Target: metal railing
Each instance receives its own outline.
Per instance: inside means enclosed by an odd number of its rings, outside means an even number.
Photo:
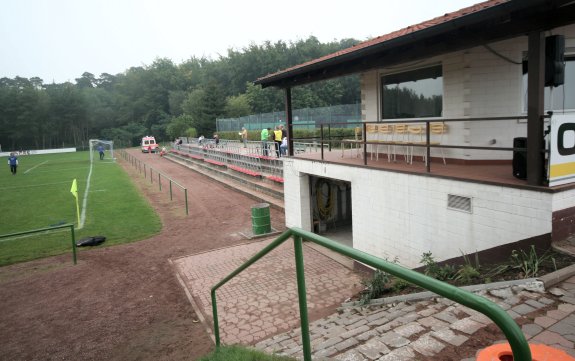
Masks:
[[[482,297],[414,271],[386,261],[382,259],[343,245],[329,239],[298,228],[290,228],[267,246],[211,288],[211,296],[216,347],[220,346],[219,326],[217,313],[216,290],[261,258],[293,236],[294,242],[295,259],[302,340],[303,353],[305,361],[311,361],[311,349],[307,308],[302,239],[312,242],[395,276],[482,313],[491,319],[503,332],[510,343],[515,360],[532,361],[530,348],[520,328],[504,310],[496,304]]]
[[[31,234],[45,232],[53,230],[61,229],[66,228],[70,228],[71,234],[72,246],[73,262],[75,266],[77,263],[77,252],[76,248],[77,248],[75,240],[74,225],[72,224],[61,225],[33,230],[22,232],[0,235],[0,239],[5,238],[10,238],[18,236]]]
[[[276,157],[276,142],[268,141],[268,151],[263,150],[262,142],[258,141],[248,141],[245,148],[240,141],[228,140],[221,140],[217,148],[204,144],[199,144],[192,138],[192,142],[180,145],[173,149],[169,154],[190,158],[197,161],[203,161],[209,163],[213,163],[233,169],[238,167],[247,171],[259,173],[263,177],[269,176],[283,178],[283,157]]]
[[[407,120],[397,119],[388,121],[372,122],[357,122],[353,124],[361,128],[361,139],[357,140],[334,139],[331,135],[331,131],[334,126],[341,125],[348,125],[352,123],[340,123],[321,124],[320,128],[321,158],[324,161],[323,149],[324,145],[328,144],[331,151],[331,145],[336,144],[342,145],[348,143],[359,145],[361,149],[364,165],[367,165],[368,145],[375,146],[382,145],[397,146],[399,143],[392,141],[371,141],[367,139],[367,127],[370,125],[395,124],[412,124],[414,123],[425,124],[425,138],[423,142],[402,142],[399,146],[417,147],[425,149],[426,163],[426,171],[431,173],[431,149],[457,149],[478,150],[526,152],[526,148],[511,147],[477,146],[438,144],[432,144],[431,140],[430,125],[432,123],[467,122],[494,121],[527,120],[527,116],[511,116],[507,117],[460,118],[432,118],[434,119],[423,118],[411,119]],[[541,116],[541,126],[543,126],[545,119],[551,118],[551,114]],[[544,148],[540,151],[545,152]]]
[[[183,190],[184,194],[184,198],[186,215],[189,215],[188,194],[187,188],[177,182],[167,175],[155,169],[128,153],[122,149],[120,153],[124,159],[137,169],[140,173],[144,175],[145,179],[148,179],[148,169],[149,171],[149,177],[150,183],[154,184],[154,170],[157,176],[159,191],[162,192],[162,177],[168,181],[169,185],[169,189],[170,201],[174,200],[173,199],[173,185],[175,185]]]

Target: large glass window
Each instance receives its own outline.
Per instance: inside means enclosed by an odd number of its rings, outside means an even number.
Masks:
[[[545,110],[553,110],[557,111],[564,110],[575,110],[575,55],[565,56],[565,73],[564,84],[557,87],[545,87],[544,92],[545,103],[544,104]],[[526,60],[523,64],[523,111],[527,113],[528,76],[527,69],[527,63]]]
[[[435,66],[396,74],[386,75],[382,77],[382,106],[384,119],[412,118],[427,117],[440,117],[442,113],[443,85],[442,76],[442,66]]]

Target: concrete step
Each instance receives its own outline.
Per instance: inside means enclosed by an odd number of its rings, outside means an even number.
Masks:
[[[163,157],[204,175],[227,186],[245,194],[250,197],[261,202],[269,203],[271,207],[282,210],[284,209],[284,200],[283,184],[277,184],[264,178],[257,178],[242,174],[217,165],[190,158],[182,157],[175,154],[168,154]]]

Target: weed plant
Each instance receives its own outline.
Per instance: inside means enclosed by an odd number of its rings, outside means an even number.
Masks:
[[[549,250],[539,256],[533,244],[528,251],[520,250],[513,250],[507,263],[489,267],[481,267],[477,253],[473,261],[469,256],[462,253],[464,262],[461,266],[454,266],[449,264],[441,266],[436,262],[432,252],[423,253],[420,261],[423,265],[423,273],[428,276],[458,286],[462,286],[480,283],[490,283],[493,279],[528,278],[540,276],[543,264],[548,271],[550,262],[554,271],[558,269],[556,260],[552,255]],[[395,277],[377,269],[371,278],[363,282],[365,288],[360,297],[360,304],[367,304],[371,299],[380,298],[387,294],[404,293],[406,289],[411,288],[418,291],[419,288],[402,279]],[[393,263],[398,263],[396,258]]]

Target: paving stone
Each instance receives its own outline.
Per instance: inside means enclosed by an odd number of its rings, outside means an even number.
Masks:
[[[377,337],[379,334],[379,332],[375,329],[373,329],[358,335],[356,337],[360,342],[364,342],[370,339]]]
[[[455,346],[459,346],[468,340],[469,338],[465,336],[456,334],[451,330],[447,328],[443,329],[440,329],[435,331],[431,333],[431,337],[432,336],[450,344]]]
[[[527,325],[523,325],[521,329],[523,333],[530,336],[534,336],[538,334],[543,331],[543,328],[540,326],[536,324],[525,324]]]
[[[546,316],[553,318],[557,320],[561,320],[568,316],[569,314],[565,312],[558,310],[552,310],[547,312]]]
[[[302,352],[302,348],[298,346],[294,347],[293,347],[284,351],[283,353],[288,356],[294,355],[299,352]]]
[[[534,321],[536,324],[544,328],[548,328],[549,327],[557,322],[558,321],[554,319],[546,316],[539,316],[541,317],[536,317]]]
[[[407,324],[419,318],[419,315],[416,313],[411,313],[406,315],[405,315],[398,318],[395,320],[403,324]]]
[[[488,293],[496,297],[503,299],[507,299],[513,297],[514,295],[510,288],[502,288],[504,289],[500,289],[490,290]]]
[[[420,316],[425,317],[431,316],[432,315],[436,313],[437,311],[432,308],[426,308],[422,310],[418,312],[417,312]]]
[[[513,296],[504,300],[504,303],[506,303],[512,306],[516,305],[521,302],[521,300],[520,298],[516,296]]]
[[[370,360],[376,360],[381,356],[390,352],[389,348],[383,343],[378,340],[371,340],[371,341],[357,347],[357,350],[367,358]]]
[[[538,299],[538,301],[546,305],[549,305],[554,303],[555,301],[546,297],[542,297]]]
[[[338,336],[348,331],[347,330],[347,329],[341,326],[337,326],[328,330],[324,335],[325,338],[330,338]]]
[[[450,325],[450,328],[463,332],[467,334],[472,334],[484,326],[484,325],[475,321],[470,318],[464,318],[466,319],[459,320],[455,322]]]
[[[532,312],[536,310],[536,309],[526,304],[520,304],[510,309],[513,311],[521,315],[524,315]]]
[[[426,317],[418,320],[418,323],[425,327],[430,328],[433,330],[443,329],[449,327],[449,324],[445,322],[430,316],[431,317]]]
[[[556,296],[561,296],[565,295],[565,291],[559,288],[555,287],[552,288],[548,290],[548,292],[553,295]]]
[[[560,298],[561,301],[564,302],[568,303],[573,304],[575,305],[575,297],[569,297],[565,296]]]
[[[318,358],[327,358],[338,353],[337,349],[333,348],[335,347],[330,347],[313,353],[312,355],[314,360]]]
[[[456,302],[446,298],[439,298],[437,302],[447,306],[452,306]]]
[[[389,313],[387,311],[383,310],[372,314],[366,317],[367,321],[369,322],[383,318],[385,318],[387,317]]]
[[[506,310],[506,311],[510,309],[511,307],[512,306],[504,302],[496,302],[496,304],[504,310]]]
[[[482,324],[487,325],[493,322],[490,318],[483,314],[479,313],[478,313],[471,316],[471,319]]]
[[[453,323],[459,320],[458,319],[458,318],[450,312],[448,311],[442,311],[433,316],[438,319],[439,319],[448,323]]]
[[[522,316],[516,312],[512,310],[508,310],[507,312],[510,317],[514,319],[520,318]]]
[[[570,313],[574,313],[575,311],[575,305],[569,304],[561,304],[559,305],[558,306],[558,310],[563,312]]]
[[[421,332],[425,330],[421,325],[415,322],[411,322],[411,323],[401,326],[395,329],[394,332],[395,332],[402,336],[407,338],[413,335]]]
[[[528,300],[525,303],[530,306],[535,308],[536,309],[540,309],[545,307],[545,304],[544,304],[532,299]]]
[[[364,361],[369,360],[356,350],[350,350],[347,352],[342,354],[335,357],[334,360],[341,361]]]
[[[340,325],[345,326],[350,325],[363,319],[363,316],[351,315],[353,316],[346,317],[336,320],[336,324],[337,323]]]
[[[410,361],[414,360],[415,356],[415,354],[412,349],[411,349],[407,347],[406,347],[394,350],[387,354],[381,357],[378,361]]]
[[[339,337],[335,337],[326,340],[323,342],[318,344],[315,348],[318,350],[320,350],[328,348],[335,345],[339,343],[343,340]]]
[[[414,342],[412,342],[411,347],[416,351],[426,356],[432,356],[440,352],[446,345],[442,343],[433,338],[428,334],[426,334]]]
[[[370,327],[364,325],[357,328],[352,329],[340,335],[339,336],[344,339],[346,339],[352,337],[370,330]]]
[[[392,331],[390,331],[380,336],[379,340],[389,346],[394,348],[398,348],[406,345],[410,343],[411,342],[407,339]]]
[[[390,321],[389,319],[385,317],[381,317],[381,318],[376,319],[366,324],[369,326],[379,326],[384,324]]]
[[[563,320],[558,322],[549,328],[549,330],[558,333],[562,335],[575,335],[575,315],[571,315]]]
[[[566,339],[558,333],[552,332],[547,330],[534,337],[532,341],[540,342],[546,345],[561,345],[565,347],[574,348],[574,343]]]
[[[350,339],[347,339],[342,342],[335,345],[333,346],[339,351],[343,351],[359,344],[359,342],[357,339],[353,338],[348,338]]]

